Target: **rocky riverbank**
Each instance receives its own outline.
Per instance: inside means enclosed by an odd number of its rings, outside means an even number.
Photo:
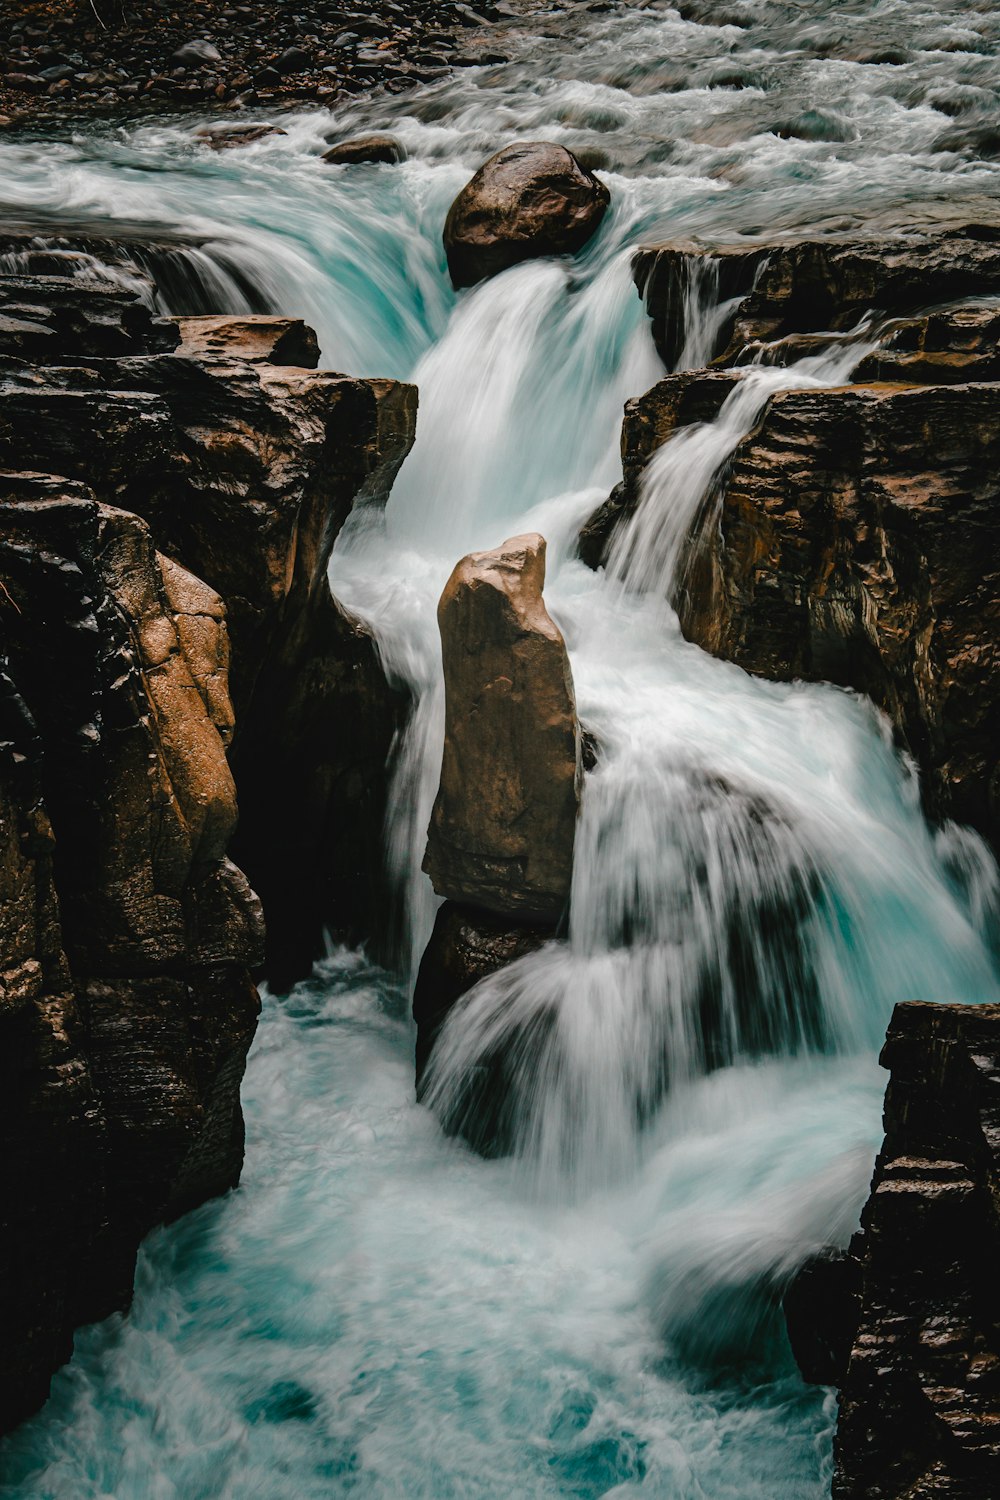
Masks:
[[[179,6],[167,0],[79,0],[56,7],[45,0],[12,0],[3,13],[0,113],[9,127],[75,116],[173,112],[184,108],[235,113],[253,106],[274,109],[314,102],[328,107],[349,96],[379,88],[398,93],[441,77],[453,66],[475,66],[504,61],[503,30],[519,12],[505,0],[384,0],[376,5],[302,3],[268,8],[225,0],[196,0]],[[235,135],[212,137],[217,145],[238,140]]]
[[[79,1324],[128,1306],[137,1246],[149,1229],[237,1183],[244,1155],[240,1084],[259,1006],[251,975],[262,969],[280,984],[309,969],[327,924],[360,941],[378,925],[387,756],[404,704],[387,684],[370,635],[332,600],[325,578],[330,549],[353,504],[380,505],[414,435],[415,391],[389,381],[356,381],[318,371],[315,338],[300,322],[276,318],[154,318],[136,295],[99,280],[58,276],[26,247],[20,273],[0,276],[0,896],[0,1003],[5,1079],[0,1117],[3,1168],[0,1425],[7,1428],[39,1406]],[[268,921],[267,953],[260,904],[243,869],[265,897]]]

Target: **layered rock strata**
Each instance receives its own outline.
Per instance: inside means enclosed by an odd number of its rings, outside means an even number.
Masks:
[[[761,346],[793,335],[852,329],[873,308],[885,314],[900,314],[1000,290],[1000,223],[960,225],[935,235],[915,233],[880,239],[812,240],[708,248],[691,244],[655,245],[640,251],[634,259],[634,275],[649,312],[657,348],[669,369],[675,368],[686,341],[685,303],[692,291],[733,304],[729,318],[722,323],[709,356],[730,363],[755,353]]]
[[[565,148],[545,142],[519,142],[496,153],[479,170],[454,201],[445,220],[444,241],[450,273],[456,288],[468,287],[518,263],[539,257],[577,253],[596,232],[611,200],[608,189]]]
[[[237,1183],[244,1154],[239,1087],[259,1005],[248,970],[263,957],[260,904],[226,852],[236,820],[235,788],[225,754],[233,723],[227,686],[228,646],[223,605],[213,590],[155,551],[146,525],[134,515],[100,504],[85,486],[38,474],[0,475],[0,612],[5,640],[7,728],[2,749],[4,806],[0,852],[5,896],[0,949],[6,1088],[0,1108],[3,1170],[3,1362],[0,1366],[0,1422],[7,1426],[42,1403],[52,1371],[69,1353],[73,1326],[128,1305],[137,1244],[150,1227]]]
[[[840,1385],[840,1415],[835,1447],[834,1500],[907,1500],[922,1495],[978,1500],[995,1492],[1000,1471],[1000,1351],[995,1268],[1000,1251],[996,1206],[1000,1185],[1000,1007],[906,1004],[894,1012],[881,1061],[892,1072],[885,1102],[885,1141],[877,1162],[861,1229],[846,1256],[831,1255],[807,1267],[786,1303],[794,1345],[806,1378]]]
[[[581,775],[581,739],[568,656],[562,636],[543,602],[545,543],[539,535],[513,538],[494,551],[472,554],[459,562],[443,592],[438,611],[446,690],[445,742],[440,785],[431,820],[424,866],[439,894],[447,898],[422,961],[413,1003],[418,1029],[418,1083],[436,1035],[450,1008],[475,982],[537,946],[554,933],[568,906]]]
[[[0,1107],[0,1346],[0,1428],[17,1422],[44,1401],[52,1371],[69,1355],[74,1327],[128,1305],[137,1245],[149,1228],[236,1184],[244,1152],[239,1087],[259,1005],[249,972],[264,960],[261,904],[230,854],[259,871],[273,937],[268,969],[280,979],[308,969],[325,925],[357,933],[379,908],[386,761],[404,703],[387,685],[371,636],[331,598],[325,571],[336,534],[354,503],[380,505],[413,437],[415,391],[318,372],[315,336],[296,320],[207,317],[157,321],[137,296],[85,276],[63,277],[45,273],[0,275],[0,1024],[4,1039]]]
[[[362,381],[315,370],[316,338],[295,320],[199,317],[155,321],[137,299],[95,283],[34,277],[35,298],[126,308],[136,327],[129,350],[102,358],[64,338],[57,363],[40,370],[14,353],[7,364],[0,413],[0,464],[53,471],[91,485],[100,497],[147,519],[160,549],[203,578],[226,600],[233,651],[232,691],[238,730],[232,753],[243,809],[236,854],[267,905],[271,975],[282,984],[306,971],[321,945],[324,923],[351,939],[368,935],[381,897],[381,826],[387,758],[406,705],[405,696],[388,690],[372,637],[334,603],[326,579],[328,555],[354,503],[381,504],[414,436],[416,392],[393,382]]]

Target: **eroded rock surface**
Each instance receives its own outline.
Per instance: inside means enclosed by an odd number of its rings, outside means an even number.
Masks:
[[[610,202],[609,190],[565,148],[544,142],[519,142],[498,152],[485,163],[453,202],[445,222],[444,239],[450,273],[456,287],[467,287],[523,261],[543,256],[573,254],[582,248],[597,230]]]
[[[137,1244],[149,1228],[236,1184],[244,1155],[239,1088],[259,1006],[248,970],[263,957],[260,903],[225,853],[236,821],[235,788],[224,750],[233,725],[227,687],[228,647],[222,602],[208,587],[156,553],[146,525],[134,515],[100,504],[84,486],[38,474],[0,474],[0,610],[7,655],[6,803],[0,848],[6,899],[0,928],[5,1062],[13,1083],[2,1102],[4,1197],[4,1348],[0,1424],[16,1421],[43,1401],[52,1371],[68,1354],[73,1326],[128,1305]]]
[[[93,357],[91,338],[82,350],[60,349],[60,362],[40,369],[20,358],[7,362],[0,408],[0,464],[53,471],[88,484],[103,498],[148,520],[159,549],[212,586],[226,602],[233,653],[231,685],[237,728],[232,761],[241,786],[241,820],[234,853],[267,907],[270,976],[282,985],[306,972],[322,946],[323,924],[356,940],[371,934],[381,895],[381,835],[387,759],[406,707],[405,696],[388,688],[372,636],[333,602],[326,579],[330,550],[354,503],[381,504],[414,438],[416,391],[397,382],[354,379],[316,370],[316,339],[298,319],[203,316],[161,320],[119,289],[114,304],[127,306],[131,345],[123,357]],[[75,301],[86,303],[90,284],[75,280]],[[108,302],[103,287],[95,295],[99,308]]]
[[[1000,385],[977,384],[933,387],[880,386],[782,392],[773,397],[758,427],[739,445],[728,468],[718,507],[709,509],[695,541],[697,587],[685,588],[676,600],[685,634],[703,647],[767,678],[827,680],[858,688],[883,708],[925,772],[925,794],[931,812],[971,824],[999,843],[1000,641],[997,600],[1000,595]]]
[[[727,246],[707,248],[686,244],[652,246],[637,253],[633,272],[652,319],[654,338],[667,367],[675,368],[686,340],[684,302],[693,282],[716,290],[720,302],[736,299],[730,319],[723,323],[708,358],[719,357],[728,363],[766,343],[792,335],[852,329],[870,309],[903,314],[971,296],[1000,291],[1000,224],[968,224],[935,234],[910,233],[890,239],[814,240],[736,247]]]
[[[333,541],[354,503],[380,505],[413,437],[416,392],[391,382],[357,381],[316,371],[316,338],[296,319],[155,318],[135,294],[88,279],[86,253],[28,245],[19,269],[0,284],[0,504],[0,1029],[4,1036],[0,1107],[0,1428],[17,1422],[44,1401],[52,1371],[69,1355],[73,1328],[129,1305],[137,1244],[149,1228],[236,1184],[244,1154],[239,1089],[259,1003],[249,972],[264,959],[261,904],[233,859],[240,783],[240,858],[261,871],[273,930],[270,973],[286,980],[309,970],[325,924],[355,933],[378,909],[387,756],[404,706],[386,683],[371,636],[332,599],[325,574]],[[65,253],[78,275],[50,275]]]
[[[810,1346],[808,1294],[798,1294],[796,1341],[807,1377],[840,1384],[834,1500],[906,1500],[926,1495],[975,1500],[994,1493],[1000,1464],[1000,1341],[998,1337],[996,1267],[1000,1249],[996,1204],[1000,1182],[997,1124],[1000,1114],[1000,1007],[905,1004],[896,1007],[881,1060],[892,1071],[885,1104],[885,1134],[860,1232],[839,1269],[835,1256],[807,1274],[835,1287],[836,1305],[844,1325],[834,1343],[848,1342],[849,1356],[831,1345],[823,1309],[816,1341]]]
[[[572,679],[564,640],[542,601],[546,544],[539,535],[512,538],[494,551],[471,554],[459,563],[445,587],[438,609],[446,689],[446,729],[441,781],[431,820],[425,866],[439,895],[492,912],[556,921],[569,898],[580,779],[580,737]]]

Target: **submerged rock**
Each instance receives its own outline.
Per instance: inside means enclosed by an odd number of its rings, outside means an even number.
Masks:
[[[413,1015],[417,1025],[416,1076],[418,1098],[422,1096],[423,1075],[439,1031],[454,1004],[480,980],[539,948],[555,932],[555,925],[519,925],[510,919],[447,900],[438,912],[432,935],[422,957],[413,999]],[[476,1124],[479,1135],[483,1134],[481,1118]]]
[[[581,747],[571,672],[563,637],[542,602],[546,542],[535,534],[511,539],[493,551],[471,554],[457,565],[443,592],[438,611],[446,688],[446,728],[441,780],[431,820],[424,866],[439,895],[492,912],[555,920],[565,910],[570,888],[581,769]]]
[[[456,287],[467,287],[523,261],[544,256],[576,253],[595,233],[610,203],[610,191],[565,148],[545,142],[526,142],[504,148],[485,163],[453,202],[445,222],[444,241],[451,277]]]
[[[371,163],[395,164],[406,160],[406,150],[396,138],[387,134],[374,134],[347,140],[334,145],[322,155],[322,160],[328,164],[339,165]]]

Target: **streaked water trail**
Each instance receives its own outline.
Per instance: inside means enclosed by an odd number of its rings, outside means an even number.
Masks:
[[[815,6],[755,0],[753,28],[696,26],[671,9],[541,18],[505,68],[474,69],[414,96],[285,119],[288,133],[227,156],[196,144],[193,122],[0,150],[13,217],[87,224],[99,236],[126,222],[175,235],[175,311],[196,282],[237,311],[253,296],[315,324],[330,367],[419,381],[421,434],[385,512],[355,516],[334,555],[333,586],[376,630],[388,670],[413,687],[419,706],[397,762],[388,851],[398,893],[402,971],[420,954],[435,902],[419,866],[441,750],[440,664],[433,609],[457,556],[530,527],[549,538],[548,603],[568,639],[582,717],[601,747],[584,796],[568,935],[474,991],[447,1030],[435,1076],[439,1107],[463,1096],[484,1052],[520,1033],[531,1040],[507,1080],[514,1158],[484,1161],[445,1135],[414,1099],[406,985],[355,954],[336,953],[286,1001],[269,1000],[247,1077],[248,1161],[241,1191],[149,1239],[132,1316],[84,1332],[45,1412],[3,1445],[0,1492],[14,1500],[190,1500],[305,1497],[648,1496],[673,1500],[820,1500],[829,1492],[831,1397],[803,1387],[791,1366],[776,1307],[781,1282],[807,1252],[852,1231],[880,1133],[882,1077],[873,1060],[893,1002],[916,997],[976,1001],[999,994],[988,934],[997,909],[996,866],[974,834],[925,825],[915,781],[871,707],[842,690],[762,683],[683,642],[669,599],[688,533],[717,469],[772,389],[844,379],[861,350],[840,345],[792,369],[749,369],[715,425],[682,433],[651,462],[642,506],[606,571],[594,575],[573,556],[575,531],[615,482],[621,405],[662,375],[628,265],[633,247],[651,234],[725,240],[752,233],[925,221],[996,195],[997,165],[933,149],[960,95],[974,115],[996,101],[996,59],[959,49],[971,26],[987,46],[993,19],[947,3]],[[615,205],[596,241],[575,262],[524,266],[457,298],[446,282],[439,232],[449,200],[481,159],[516,132],[600,153]],[[395,129],[411,154],[400,168],[328,170],[318,160],[329,127]],[[709,270],[688,285],[684,365],[702,362],[724,318]],[[910,56],[894,67],[852,61],[872,33]]]

